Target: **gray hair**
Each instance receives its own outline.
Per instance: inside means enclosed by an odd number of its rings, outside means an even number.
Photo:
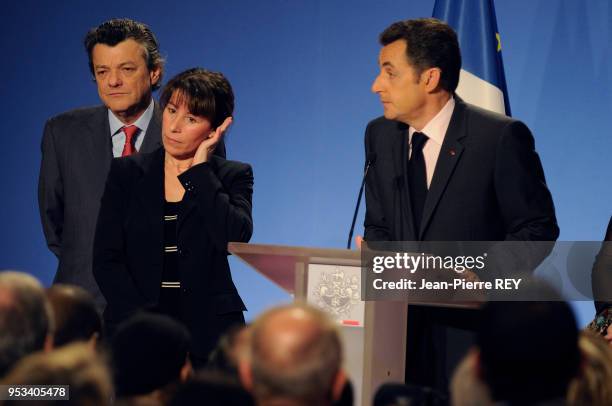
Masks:
[[[109,405],[112,394],[112,381],[106,358],[103,354],[98,354],[95,350],[85,343],[72,343],[49,352],[39,352],[28,356],[18,362],[12,370],[3,380],[3,384],[14,386],[29,385],[68,385],[70,401],[60,400],[45,400],[44,405],[73,405],[102,406]],[[8,400],[2,403],[4,406],[15,405],[21,405],[22,401]]]
[[[53,333],[53,322],[52,311],[46,298],[44,290],[39,281],[32,276],[21,272],[9,271],[0,271],[0,376],[5,375],[14,365],[20,359],[33,352],[43,349],[47,336]]]

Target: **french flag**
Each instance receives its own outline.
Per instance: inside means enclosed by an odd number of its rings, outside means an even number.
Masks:
[[[433,17],[448,23],[457,33],[462,55],[462,66],[459,83],[456,92],[464,101],[502,114],[511,115],[502,58],[500,36],[498,31],[493,0],[436,0],[433,12]]]

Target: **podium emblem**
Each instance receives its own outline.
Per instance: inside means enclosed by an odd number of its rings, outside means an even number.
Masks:
[[[351,312],[357,303],[360,302],[360,282],[358,277],[354,275],[352,276],[348,275],[343,271],[339,269],[334,269],[333,271],[323,272],[320,274],[320,278],[314,290],[314,297],[317,305],[327,312],[339,319],[350,317]]]

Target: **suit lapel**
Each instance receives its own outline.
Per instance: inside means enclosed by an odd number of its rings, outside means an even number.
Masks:
[[[86,123],[86,127],[89,133],[89,149],[88,153],[89,157],[89,162],[96,173],[106,175],[110,167],[110,163],[112,159],[112,143],[108,118],[108,112],[105,106],[99,106]]]
[[[154,151],[162,145],[161,140],[161,111],[160,107],[156,101],[154,107],[154,112],[152,117],[147,128],[144,139],[139,152],[145,153]]]
[[[190,192],[186,190],[181,204],[179,208],[177,224],[177,233],[178,235],[187,218],[192,214],[195,209],[197,205],[195,201],[195,196]]]
[[[414,240],[418,234],[413,221],[410,193],[407,174],[408,166],[408,126],[400,122],[397,122],[397,130],[393,147],[394,167],[396,176],[394,188],[395,192],[394,200],[396,209],[395,218],[399,219],[400,227],[400,235],[396,237],[399,240]]]
[[[440,152],[425,203],[423,213],[423,218],[421,224],[421,228],[418,235],[421,241],[425,231],[441,198],[455,168],[463,152],[464,148],[460,141],[463,137],[467,136],[467,130],[465,127],[465,105],[462,100],[455,96],[456,103]]]
[[[152,154],[146,156],[147,159],[139,160],[143,175],[140,181],[136,184],[134,192],[140,204],[142,211],[148,222],[151,228],[152,235],[154,240],[159,242],[160,246],[157,252],[163,253],[163,227],[164,205],[165,200],[164,191],[164,150],[160,148],[159,150]]]
[[[181,205],[180,206],[178,219],[177,226],[177,235],[180,231],[187,218],[191,216],[194,212],[197,206],[194,195],[190,192],[186,191]],[[209,161],[209,164],[213,172],[216,173],[218,172],[219,160],[223,159],[212,155]]]
[[[183,200],[181,206],[180,204],[177,226],[177,234],[179,233],[187,218],[192,214],[195,209],[197,205],[193,197],[187,191]]]

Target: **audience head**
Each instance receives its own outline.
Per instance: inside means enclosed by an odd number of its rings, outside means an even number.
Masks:
[[[44,290],[40,283],[33,277],[25,273],[9,271],[1,271],[0,276],[0,377],[6,374],[18,360],[31,353],[45,349],[50,349],[52,345],[53,325],[52,311],[46,299]]]
[[[9,375],[0,382],[4,385],[67,385],[69,389],[69,400],[41,401],[40,404],[48,405],[103,406],[109,405],[112,393],[112,384],[109,371],[104,360],[89,345],[82,343],[74,343],[46,353],[40,352],[26,357],[18,363]],[[23,401],[5,401],[3,405],[20,405]],[[28,404],[37,404],[31,400]]]
[[[487,385],[482,382],[478,374],[478,351],[472,348],[465,356],[456,368],[452,377],[450,386],[451,404],[455,406],[488,406],[493,404]]]
[[[56,284],[46,290],[46,295],[52,309],[55,323],[54,346],[60,346],[77,341],[91,341],[94,345],[102,333],[102,320],[100,315],[97,310],[95,302],[91,294],[82,288],[77,286]]]
[[[567,398],[569,405],[612,405],[612,349],[607,341],[600,336],[589,331],[585,331],[580,335],[579,342],[579,346],[582,356],[581,370],[578,376],[573,379],[569,387]]]
[[[155,391],[163,391],[186,379],[191,374],[191,367],[188,357],[190,342],[189,333],[183,325],[167,316],[143,312],[137,314],[120,325],[111,342],[114,375],[117,397],[126,397],[144,395],[148,395]]]
[[[396,383],[388,383],[380,386],[376,392],[373,403],[374,406],[401,406],[405,405],[416,406],[423,406],[444,405],[448,404],[447,398],[439,393],[430,388],[413,385]]]
[[[240,372],[243,383],[253,394],[258,404],[267,404],[282,401],[287,404],[310,404],[326,405],[339,398],[346,380],[342,367],[342,347],[336,324],[321,311],[305,304],[293,304],[272,309],[259,317],[251,327],[251,352],[248,360],[241,363]]]
[[[512,401],[516,402],[537,401],[564,398],[569,384],[578,371],[580,360],[578,345],[578,331],[572,310],[567,303],[560,300],[552,302],[488,302],[481,311],[481,325],[477,335],[477,344],[479,348],[479,372],[483,380],[488,386],[494,401]],[[548,287],[537,283],[527,288],[536,290],[548,298],[556,296]]]
[[[217,346],[210,355],[207,369],[219,372],[232,377],[239,381],[238,370],[239,361],[248,356],[250,341],[250,328],[245,325],[235,325],[220,338]]]
[[[255,405],[251,396],[232,376],[228,376],[218,371],[201,371],[178,388],[170,403],[170,406],[198,406],[203,404],[231,406],[244,406]]]

